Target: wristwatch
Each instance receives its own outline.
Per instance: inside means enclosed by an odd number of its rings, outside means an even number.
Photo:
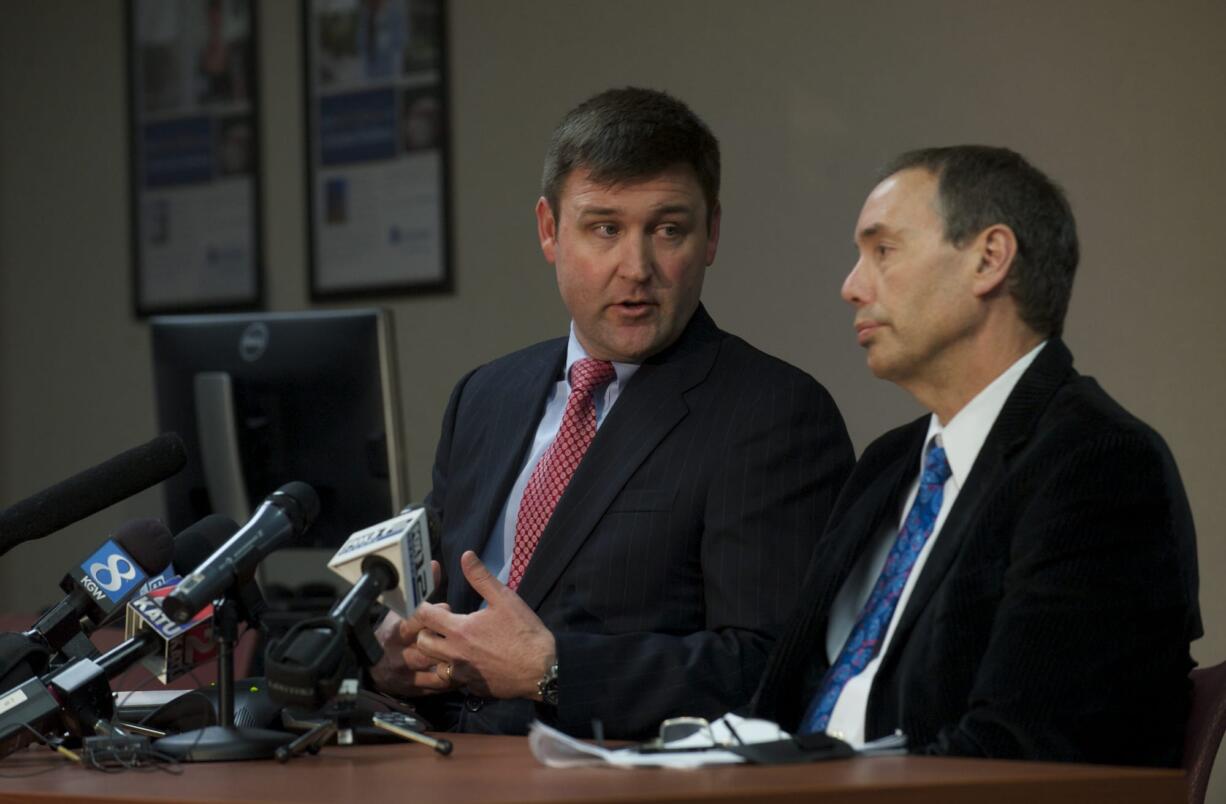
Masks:
[[[557,661],[552,661],[537,684],[538,692],[541,698],[542,702],[556,707],[558,704],[558,665]]]

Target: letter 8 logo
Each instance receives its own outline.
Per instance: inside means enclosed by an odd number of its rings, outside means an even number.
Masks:
[[[112,541],[107,541],[104,545],[80,565],[86,576],[84,580],[96,585],[99,592],[115,603],[121,601],[127,593],[137,587],[146,580],[147,574],[125,551]]]
[[[88,571],[101,588],[109,592],[114,592],[120,589],[124,582],[135,579],[137,574],[136,568],[125,556],[118,554],[111,554],[105,564],[98,562],[91,564]],[[104,572],[109,580],[103,581],[102,576]]]

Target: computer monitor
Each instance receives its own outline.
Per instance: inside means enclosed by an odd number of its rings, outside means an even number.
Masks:
[[[154,381],[159,429],[181,434],[189,450],[187,467],[164,483],[168,525],[177,532],[210,513],[222,513],[242,524],[269,493],[292,479],[308,483],[322,501],[319,517],[298,546],[335,549],[354,531],[392,516],[407,504],[407,479],[404,471],[391,313],[382,309],[156,317],[151,320]]]

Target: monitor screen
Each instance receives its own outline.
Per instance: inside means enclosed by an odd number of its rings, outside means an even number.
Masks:
[[[293,479],[313,486],[321,501],[320,515],[299,547],[336,548],[354,531],[390,517],[406,505],[408,492],[400,433],[391,314],[383,309],[157,317],[151,320],[153,365],[159,429],[180,434],[188,447],[188,467],[165,483],[168,525],[177,532],[210,513],[222,513],[242,524],[269,493]]]

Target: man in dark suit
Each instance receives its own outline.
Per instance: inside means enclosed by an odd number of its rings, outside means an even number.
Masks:
[[[830,397],[812,378],[718,329],[699,301],[705,270],[715,258],[720,223],[718,145],[708,129],[686,106],[661,92],[627,89],[604,92],[573,110],[554,133],[536,211],[539,239],[572,319],[571,336],[539,344],[481,366],[459,381],[446,408],[428,503],[441,519],[445,603],[423,605],[409,620],[382,624],[385,659],[373,672],[381,687],[405,695],[446,694],[419,704],[438,727],[521,734],[535,717],[575,734],[590,734],[597,718],[609,737],[645,737],[670,715],[714,715],[750,700],[775,637],[793,605],[818,532],[854,459],[844,425]]]
[[[826,731],[856,744],[902,730],[914,753],[1160,765],[1178,764],[1189,698],[1190,642],[1200,635],[1194,529],[1175,461],[1158,434],[1121,408],[1091,379],[1078,374],[1060,334],[1079,254],[1074,219],[1062,192],[1020,156],[1006,149],[964,146],[911,152],[891,165],[864,205],[854,236],[861,256],[842,287],[871,371],[911,392],[932,414],[888,433],[867,448],[838,500],[805,582],[800,608],[777,645],[752,710],[794,732]]]

